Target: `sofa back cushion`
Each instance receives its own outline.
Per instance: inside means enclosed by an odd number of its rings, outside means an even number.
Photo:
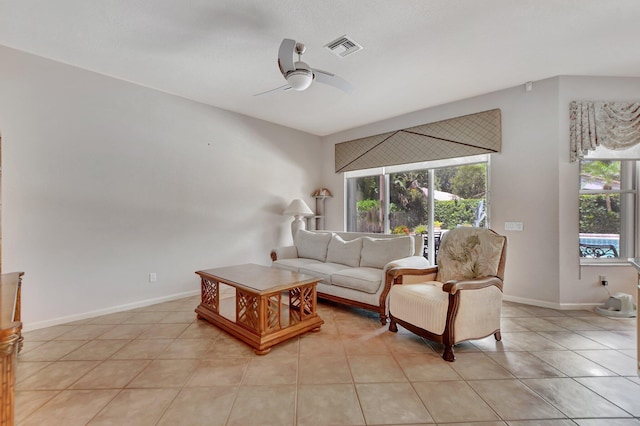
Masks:
[[[305,258],[318,260],[322,262],[326,261],[328,246],[332,236],[332,233],[317,233],[304,230],[298,230],[295,241],[299,258]]]
[[[362,246],[362,237],[351,241],[346,241],[339,236],[334,234],[329,242],[327,254],[327,262],[337,263],[353,267],[358,267],[360,264],[360,258]]]
[[[402,236],[402,237],[382,239],[376,239],[368,237],[363,237],[363,243],[360,262],[360,267],[370,267],[382,269],[388,262],[413,255],[414,253],[414,241],[413,236]]]

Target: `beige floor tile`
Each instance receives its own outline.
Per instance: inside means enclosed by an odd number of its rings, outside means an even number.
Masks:
[[[25,343],[29,341],[45,341],[52,340],[56,338],[61,335],[73,330],[78,326],[72,325],[64,324],[66,325],[59,325],[40,329],[31,331],[27,331],[22,333]]]
[[[503,304],[502,308],[501,315],[504,318],[530,317],[531,317],[531,314],[527,312],[520,307],[518,307],[522,305],[511,305]]]
[[[502,341],[496,341],[492,335],[484,339],[478,340],[474,340],[473,344],[484,351],[530,351],[553,350],[561,350],[565,348],[557,344],[535,332],[502,332]]]
[[[514,420],[541,419],[559,419],[566,418],[566,416],[518,380],[487,380],[471,381],[467,383],[478,393],[481,398],[491,406],[501,419],[509,421]]]
[[[26,418],[21,424],[23,426],[40,426],[52,424],[71,426],[80,425],[85,425],[105,406],[116,396],[119,390],[68,390],[60,393],[40,408]]]
[[[334,334],[330,334],[324,333],[321,329],[321,332],[312,334],[311,333],[303,335],[300,339],[300,355],[345,355],[345,350],[343,340],[340,335]]]
[[[370,384],[357,384],[356,389],[364,415],[367,424],[388,424],[425,423],[430,423],[434,421],[410,383],[372,383]]]
[[[603,419],[585,419],[575,419],[576,424],[580,426],[640,426],[640,419]]]
[[[451,367],[465,380],[500,379],[514,378],[514,376],[484,353],[464,353],[462,354],[457,354],[457,358],[455,362],[451,363]]]
[[[386,343],[387,339],[381,335],[376,329],[372,331],[363,333],[357,335],[341,334],[341,338],[347,355],[388,355],[392,353]]]
[[[18,354],[23,354],[43,345],[48,342],[47,340],[37,341],[27,340],[23,340],[23,345],[21,350]]]
[[[114,325],[105,325],[99,324],[95,325],[91,324],[83,324],[85,325],[80,325],[69,331],[57,337],[56,340],[88,340],[93,339],[114,328]]]
[[[119,312],[92,318],[89,322],[89,324],[120,324],[129,318],[132,314],[128,312]]]
[[[608,347],[612,349],[635,349],[637,344],[635,332],[615,331],[580,331],[579,333],[584,336]]]
[[[15,382],[17,383],[23,380],[46,367],[52,362],[49,361],[42,362],[18,362],[16,365],[16,369]]]
[[[298,362],[298,357],[280,357],[270,356],[273,354],[269,354],[264,356],[257,356],[252,358],[249,363],[242,383],[245,385],[269,385],[292,384],[296,384],[297,380]]]
[[[214,339],[224,333],[222,330],[215,326],[210,324],[203,320],[201,320],[190,324],[179,337],[180,339],[185,338],[195,338]]]
[[[640,417],[640,385],[634,383],[622,377],[599,377],[597,378],[577,378],[576,380],[599,395],[636,417]]]
[[[23,421],[26,417],[57,395],[61,391],[17,391],[15,394],[14,418],[16,425]]]
[[[407,379],[399,365],[392,356],[384,355],[373,355],[369,356],[363,355],[347,356],[353,378],[355,383],[393,382],[406,382]]]
[[[497,352],[493,353],[486,353],[489,357],[516,377],[523,378],[565,377],[565,374],[528,352]]]
[[[395,358],[409,381],[413,382],[422,381],[462,380],[461,376],[452,368],[451,363],[446,361],[436,354],[427,354],[417,355],[413,354]]]
[[[520,309],[526,312],[535,317],[557,317],[566,316],[564,312],[557,310],[549,308],[540,307],[527,305],[520,305]]]
[[[513,318],[510,320],[528,330],[531,331],[567,331],[564,328],[549,321],[545,318],[530,318]]]
[[[182,389],[173,401],[158,423],[159,426],[173,426],[178,425],[201,426],[224,426],[226,422],[237,394],[238,388],[234,386],[212,386],[205,388]]]
[[[162,352],[158,354],[158,359],[199,359],[205,356],[213,342],[211,339],[176,339],[170,343],[170,345]]]
[[[300,356],[299,361],[299,372],[298,383],[303,384],[329,384],[352,383],[352,379],[348,363],[345,356],[325,355],[320,355],[316,356]]]
[[[603,349],[608,349],[608,347],[574,332],[570,331],[557,331],[545,332],[537,332],[542,336],[568,349],[573,350]]]
[[[72,389],[108,389],[123,388],[147,366],[152,361],[146,360],[107,360],[98,365],[93,369],[79,379],[68,388]]]
[[[151,324],[122,324],[106,332],[98,337],[98,339],[127,339],[129,340],[137,338],[140,334],[152,326]]]
[[[146,330],[139,335],[137,339],[159,339],[176,338],[184,332],[188,326],[188,324],[156,324]]]
[[[617,374],[625,376],[627,375],[631,376],[637,373],[637,363],[635,357],[631,358],[614,350],[579,350],[581,351],[576,351],[576,353],[592,361]]]
[[[274,386],[248,386],[240,388],[230,414],[227,424],[229,426],[245,426],[255,424],[258,420],[261,426],[286,426],[295,424],[295,411],[296,389],[296,385],[276,385]]]
[[[437,423],[455,422],[488,421],[495,421],[500,419],[497,415],[478,395],[465,381],[434,381],[430,382],[419,382],[412,384],[431,415]]]
[[[602,328],[606,330],[628,330],[634,327],[635,323],[632,318],[630,322],[628,319],[616,318],[610,318],[597,315],[586,318],[580,318],[583,320],[592,324],[597,325]]]
[[[159,323],[185,323],[190,324],[196,321],[196,315],[193,309],[189,312],[171,312],[160,320]]]
[[[528,386],[560,410],[566,415],[570,417],[600,418],[615,417],[629,417],[629,414],[571,378],[551,378],[547,379],[527,379],[522,381]]]
[[[151,426],[155,425],[166,408],[173,400],[179,391],[178,389],[124,389],[87,424],[95,426],[102,425],[112,425]]]
[[[500,328],[502,332],[513,332],[528,331],[532,331],[522,324],[531,318],[524,317],[526,318],[515,317],[517,318],[505,317],[501,317]]]
[[[508,426],[575,426],[576,424],[573,420],[565,419],[557,419],[555,420],[533,420],[511,421],[508,422]],[[604,424],[600,426],[605,426]]]
[[[129,340],[92,340],[62,358],[62,360],[104,360],[108,358],[124,346],[129,343]]]
[[[632,382],[640,384],[640,377],[636,375],[628,377],[626,377],[626,379],[632,381]]]
[[[583,320],[579,318],[569,317],[547,317],[546,320],[566,329],[573,331],[590,330],[602,330],[602,328]]]
[[[251,357],[255,356],[254,350],[247,344],[231,336],[225,334],[218,337],[209,348],[205,356],[209,358],[230,357]]]
[[[432,346],[422,338],[410,332],[404,333],[399,333],[387,332],[382,335],[388,348],[389,348],[392,353],[405,355],[414,354],[433,354],[435,352]]]
[[[589,376],[613,376],[617,374],[594,362],[587,359],[574,352],[565,350],[566,351],[552,351],[532,352],[533,355],[567,375],[580,377]]]
[[[111,356],[112,359],[154,359],[168,347],[173,340],[171,339],[149,339],[147,340],[133,340],[117,352]]]
[[[297,406],[297,426],[344,425],[364,425],[365,423],[356,392],[353,384],[316,384],[314,385],[303,385],[298,387]]]
[[[180,387],[184,385],[187,380],[199,365],[199,360],[154,360],[144,370],[127,385],[127,388],[157,388]]]
[[[486,422],[467,422],[445,423],[439,423],[438,426],[508,426],[508,424],[502,421],[490,421]],[[530,425],[534,426],[534,424]],[[572,425],[570,426],[574,426],[576,425]],[[542,423],[541,425],[538,426],[542,426]]]
[[[286,357],[291,356],[298,356],[299,352],[300,344],[300,337],[296,336],[278,344],[272,347],[268,353],[270,355],[279,357],[282,356]],[[310,334],[312,336],[318,334],[315,332],[309,332],[306,334]]]
[[[56,361],[86,343],[86,341],[63,341],[51,340],[25,353],[20,353],[18,356],[18,362],[29,361]]]
[[[249,364],[249,358],[244,357],[240,358],[229,358],[201,360],[188,381],[185,385],[187,387],[206,387],[222,385],[238,385],[241,383]]]
[[[60,390],[65,389],[89,371],[98,365],[99,361],[58,361],[51,364],[22,381],[16,384],[16,390]]]
[[[168,312],[132,312],[131,316],[124,321],[123,320],[123,324],[155,324],[159,323],[162,319],[168,315]]]

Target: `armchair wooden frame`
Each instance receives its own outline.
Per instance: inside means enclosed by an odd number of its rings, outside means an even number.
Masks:
[[[503,285],[506,256],[507,242],[505,238],[496,276],[480,277],[469,280],[451,280],[444,283],[441,291],[448,293],[448,308],[446,316],[446,324],[443,334],[438,335],[397,318],[389,312],[390,320],[389,331],[398,332],[397,324],[420,336],[444,346],[443,359],[450,362],[456,360],[453,348],[455,344],[468,340],[481,339],[493,334],[498,342],[501,338],[500,327],[484,335],[468,338],[461,340],[456,340],[456,320],[460,306],[460,297],[461,291],[472,291],[494,286],[503,292]],[[426,282],[435,280],[438,270],[438,265],[427,269],[395,268],[388,271],[393,281],[393,285],[401,285],[403,276],[424,276]]]

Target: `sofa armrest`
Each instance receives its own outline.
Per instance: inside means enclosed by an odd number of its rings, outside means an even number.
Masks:
[[[297,258],[298,256],[297,250],[296,246],[292,245],[293,246],[285,246],[277,248],[271,251],[270,255],[273,262],[279,259],[288,259]]]
[[[467,280],[451,280],[444,283],[442,290],[451,294],[455,294],[457,291],[481,289],[492,286],[496,286],[501,292],[503,289],[503,282],[500,278],[493,276],[488,277],[483,277]]]
[[[397,281],[397,283],[402,283],[401,276],[423,276],[425,281],[434,281],[438,271],[438,266],[431,266],[425,258],[421,256],[412,256],[394,261],[393,261],[386,265],[386,275],[393,281]]]

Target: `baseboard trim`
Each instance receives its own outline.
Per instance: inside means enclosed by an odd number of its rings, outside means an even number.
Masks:
[[[558,310],[589,310],[593,311],[597,305],[598,307],[603,303],[559,303],[551,302],[540,300],[535,299],[525,298],[514,296],[504,295],[503,300],[511,302],[518,303],[540,307],[548,308]]]
[[[23,324],[23,331],[30,331],[48,327],[86,319],[108,314],[120,312],[152,305],[175,300],[200,294],[200,290],[187,291],[189,292],[178,293],[166,296],[134,302],[98,310],[56,318],[48,320]]]

